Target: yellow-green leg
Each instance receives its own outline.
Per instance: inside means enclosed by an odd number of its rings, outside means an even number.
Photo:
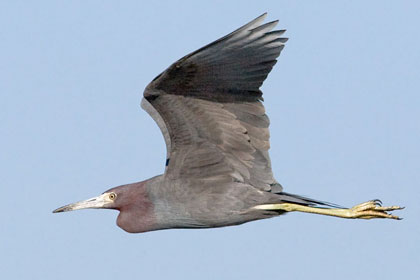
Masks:
[[[280,210],[288,212],[296,211],[301,212],[333,216],[342,218],[357,219],[387,218],[400,220],[401,218],[390,214],[386,211],[400,210],[404,208],[404,207],[397,206],[383,207],[379,200],[373,200],[356,205],[351,208],[322,208],[306,206],[292,203],[270,204],[260,205],[253,207],[253,209],[270,210]]]

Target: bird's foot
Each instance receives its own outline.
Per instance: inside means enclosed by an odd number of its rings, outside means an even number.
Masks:
[[[377,199],[371,200],[354,206],[354,207],[348,209],[348,218],[365,219],[381,218],[385,218],[401,220],[402,218],[388,213],[389,211],[398,210],[404,209],[404,207],[396,206],[391,206],[387,207],[383,206],[381,201]]]

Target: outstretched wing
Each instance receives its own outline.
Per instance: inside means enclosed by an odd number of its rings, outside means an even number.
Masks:
[[[145,89],[142,106],[156,121],[163,133],[167,147],[167,165],[165,176],[172,179],[180,178],[209,181],[222,180],[244,182],[266,191],[280,191],[281,187],[273,177],[269,155],[269,121],[262,103],[262,93],[259,89],[274,65],[287,39],[281,37],[285,30],[270,31],[276,26],[277,21],[262,24],[266,13],[226,36],[180,59],[152,81]]]

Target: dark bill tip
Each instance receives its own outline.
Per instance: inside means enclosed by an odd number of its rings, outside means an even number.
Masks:
[[[73,209],[67,206],[63,206],[63,207],[58,208],[51,212],[54,213],[58,213],[70,211]]]

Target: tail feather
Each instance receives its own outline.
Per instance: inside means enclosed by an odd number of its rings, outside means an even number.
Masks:
[[[280,193],[275,193],[281,196],[282,201],[291,203],[295,203],[307,206],[317,207],[318,206],[325,206],[331,208],[346,208],[344,207],[333,203],[317,200],[302,196],[294,194],[292,194],[284,192],[278,192]]]

